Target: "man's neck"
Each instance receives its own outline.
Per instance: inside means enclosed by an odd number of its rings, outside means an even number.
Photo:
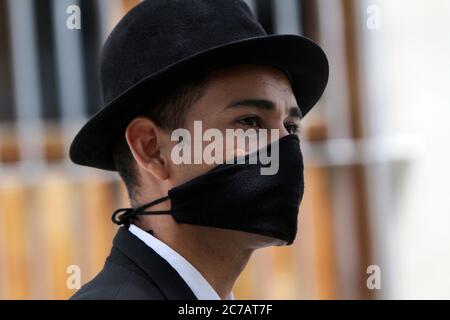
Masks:
[[[174,229],[168,230],[164,230],[153,229],[153,235],[176,251],[192,264],[204,277],[222,299],[226,299],[231,293],[237,279],[247,264],[253,251],[252,249],[244,249],[232,231],[186,225],[182,225]]]

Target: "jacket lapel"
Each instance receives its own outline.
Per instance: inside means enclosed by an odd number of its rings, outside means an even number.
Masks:
[[[167,299],[172,300],[197,300],[192,291],[172,266],[152,249],[136,237],[126,229],[122,227],[118,231],[114,239],[113,244],[114,247],[119,250],[130,259],[146,273],[154,282]]]

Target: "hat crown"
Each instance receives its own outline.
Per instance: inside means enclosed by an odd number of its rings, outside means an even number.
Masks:
[[[153,74],[177,62],[193,55],[224,44],[250,38],[268,35],[243,0],[146,0],[135,7],[119,22],[110,35],[103,48],[102,57],[101,72],[104,100],[106,105],[149,75]]]

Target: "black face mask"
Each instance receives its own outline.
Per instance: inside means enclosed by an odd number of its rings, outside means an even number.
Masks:
[[[297,222],[299,207],[304,191],[303,160],[297,135],[289,135],[278,140],[279,156],[279,165],[278,172],[273,175],[261,175],[261,168],[267,167],[259,161],[255,164],[250,164],[249,159],[256,156],[260,160],[261,150],[245,157],[245,164],[224,164],[217,167],[207,173],[169,191],[168,196],[135,209],[118,209],[113,216],[113,222],[119,225],[129,226],[131,220],[139,215],[148,215],[171,214],[177,223],[220,228],[248,232],[283,240],[289,245],[294,242],[297,232]],[[170,199],[171,205],[171,211],[144,211],[147,209]],[[264,151],[270,153],[274,145],[268,145]]]

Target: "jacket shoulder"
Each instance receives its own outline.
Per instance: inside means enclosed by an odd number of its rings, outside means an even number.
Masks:
[[[165,299],[158,287],[154,284],[152,280],[145,276],[139,268],[124,260],[111,255],[107,260],[103,269],[96,277],[82,287],[75,295],[70,298],[72,300],[161,300]]]

